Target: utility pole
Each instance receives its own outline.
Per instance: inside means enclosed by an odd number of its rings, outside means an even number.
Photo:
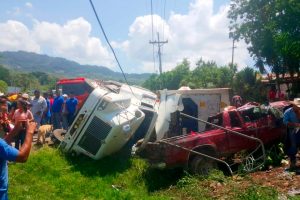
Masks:
[[[168,40],[164,41],[160,41],[159,34],[158,32],[157,34],[158,40],[156,41],[157,40],[153,41],[149,41],[149,43],[154,45],[157,44],[158,48],[159,65],[159,71],[161,75],[162,73],[162,68],[161,53],[161,47],[166,43],[168,43]]]
[[[232,58],[231,65],[233,66],[231,66],[233,69],[234,61],[234,49],[236,48],[235,43],[235,39],[233,39],[232,52]]]

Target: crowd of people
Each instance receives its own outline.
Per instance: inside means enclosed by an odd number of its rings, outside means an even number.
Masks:
[[[13,125],[19,122],[25,123],[27,120],[36,122],[37,126],[36,125],[37,130],[41,125],[48,124],[52,124],[54,129],[63,129],[67,130],[73,121],[78,108],[78,101],[72,92],[69,94],[64,94],[62,95],[60,90],[57,90],[54,95],[46,93],[41,94],[39,90],[34,90],[34,96],[30,97],[27,93],[21,93],[10,96],[7,96],[3,94],[0,97],[1,110],[0,111],[0,132],[2,137],[6,134],[12,129]],[[18,150],[24,142],[26,130],[24,128],[15,140],[15,146]]]
[[[0,173],[0,199],[8,199],[7,189],[8,191],[8,176],[7,161],[20,162],[26,162],[30,152],[32,143],[33,134],[38,130],[41,125],[52,124],[54,129],[60,129],[62,128],[67,130],[69,126],[73,121],[78,108],[78,101],[72,92],[68,95],[66,94],[62,95],[60,90],[57,90],[54,95],[45,93],[42,96],[40,90],[35,90],[32,98],[26,93],[21,93],[8,96],[0,92]],[[15,146],[13,147],[13,142]]]

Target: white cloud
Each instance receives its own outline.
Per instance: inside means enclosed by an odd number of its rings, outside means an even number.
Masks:
[[[111,54],[109,52],[103,45],[99,39],[90,35],[91,31],[91,27],[90,23],[83,18],[78,18],[73,20],[69,21],[63,25],[55,24],[57,23],[41,22],[37,22],[34,26],[33,33],[34,31],[34,37],[39,44],[44,48],[50,50],[52,55],[63,57],[76,61],[80,63],[85,64],[103,65],[109,67],[113,65]]]
[[[26,7],[32,9],[30,8],[34,8],[33,7],[32,3],[28,2],[26,2],[25,5]]]
[[[155,15],[153,16],[156,27],[160,27],[164,27],[164,38],[168,39],[168,43],[164,45],[163,58],[163,67],[164,71],[172,69],[184,58],[188,58],[191,62],[193,67],[195,62],[201,58],[201,57],[206,60],[214,60],[220,65],[224,65],[231,62],[231,53],[232,41],[228,37],[229,29],[228,31],[229,20],[227,19],[228,5],[222,7],[215,13],[213,13],[213,0],[195,0],[190,5],[188,13],[184,15],[182,14],[171,13],[170,17],[165,21],[160,17]],[[151,67],[150,62],[153,60],[152,47],[148,42],[151,37],[151,16],[143,16],[141,17],[137,17],[129,29],[129,36],[128,40],[124,41],[121,46],[124,51],[133,59],[141,62],[143,67],[142,71],[147,72],[151,68],[153,73],[153,63]],[[238,63],[239,68],[244,68],[249,61],[249,55],[244,43],[236,44],[238,47],[235,51],[235,63]],[[160,36],[162,37],[163,30],[160,28]]]
[[[208,60],[214,60],[220,65],[228,64],[231,60],[231,52],[232,42],[228,37],[228,27],[229,21],[227,18],[228,5],[219,8],[217,12],[213,13],[213,0],[193,0],[189,7],[187,14],[180,14],[171,12],[169,17],[165,20],[157,15],[153,15],[154,27],[154,36],[152,39],[152,24],[150,15],[137,17],[129,28],[128,39],[121,42],[112,41],[112,46],[119,50],[117,54],[127,61],[120,59],[120,63],[131,65],[130,69],[124,68],[127,73],[138,72],[154,72],[153,55],[153,46],[149,44],[149,40],[157,40],[157,31],[160,31],[160,40],[169,40],[162,48],[163,71],[171,70],[186,57],[191,61],[193,67],[195,62],[201,58]],[[4,23],[0,23],[0,50],[22,50],[46,54],[53,56],[63,57],[84,64],[103,65],[109,67],[117,66],[111,53],[98,38],[92,36],[91,33],[92,28],[90,23],[81,17],[68,21],[63,24],[52,23],[45,21],[34,20],[33,27],[29,28],[21,22],[11,20]],[[235,62],[239,64],[239,68],[243,67],[251,60],[244,43],[240,43],[235,50]],[[21,12],[19,8],[14,8],[14,11],[9,14],[17,14]],[[32,8],[32,4],[27,2],[25,7]],[[155,53],[156,71],[158,67],[157,57]],[[122,53],[127,54],[126,58]]]
[[[17,21],[14,21],[10,20],[5,23],[0,23],[0,51],[13,51],[22,50],[31,52],[35,52],[39,53],[40,51],[40,47],[33,38],[32,36],[32,32],[23,24]]]
[[[115,66],[115,64],[109,52],[103,45],[99,39],[90,35],[91,31],[91,25],[83,17],[66,22],[63,26],[55,23],[43,22],[35,21],[32,31],[22,23],[17,21],[8,21],[5,23],[0,23],[0,51],[8,51],[6,50],[14,51],[21,50],[39,53],[45,53],[54,56],[62,57],[76,61],[82,64],[99,65],[103,65],[108,67]]]

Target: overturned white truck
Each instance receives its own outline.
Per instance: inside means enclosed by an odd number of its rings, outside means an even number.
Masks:
[[[60,148],[64,151],[79,154],[84,154],[94,159],[98,159],[111,154],[121,149],[128,141],[132,136],[138,132],[142,132],[145,134],[153,130],[157,115],[154,108],[156,103],[156,95],[150,91],[136,86],[129,86],[125,84],[121,84],[117,82],[110,81],[102,83],[92,91],[77,115],[74,121],[67,132],[64,136],[63,140],[60,144]]]
[[[203,130],[203,125],[197,122],[180,118],[177,111],[205,120],[211,115],[218,113],[226,106],[230,105],[230,89],[226,88],[218,89],[175,90],[160,90],[158,96],[149,90],[135,86],[129,86],[115,82],[110,81],[104,82],[91,93],[76,117],[60,144],[60,148],[67,152],[79,154],[84,154],[94,159],[99,159],[118,151],[131,139],[132,145],[140,139],[144,139],[143,144],[150,140],[159,140],[166,137],[171,137],[170,133],[183,134],[189,131],[199,131]]]

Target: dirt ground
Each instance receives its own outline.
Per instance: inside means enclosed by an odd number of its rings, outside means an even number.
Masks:
[[[227,199],[226,196],[230,196],[229,193],[232,193],[232,187],[238,188],[241,190],[249,188],[249,186],[258,185],[262,186],[271,187],[278,191],[280,200],[284,200],[288,199],[288,197],[292,196],[296,196],[300,199],[300,158],[298,155],[298,163],[297,161],[298,170],[295,172],[290,172],[286,170],[288,167],[288,160],[283,160],[282,166],[278,167],[271,168],[265,171],[259,171],[251,173],[244,177],[243,176],[235,175],[232,178],[233,181],[228,185],[225,183],[218,183],[220,182],[211,183],[207,186],[210,187],[211,195],[217,199]]]
[[[293,194],[292,193],[300,195],[300,175],[298,171],[296,172],[288,172],[285,170],[288,166],[286,165],[282,165],[284,166],[274,168],[270,170],[266,171],[261,171],[250,174],[250,175],[254,181],[260,185],[274,187],[280,193],[288,194],[289,193]]]

